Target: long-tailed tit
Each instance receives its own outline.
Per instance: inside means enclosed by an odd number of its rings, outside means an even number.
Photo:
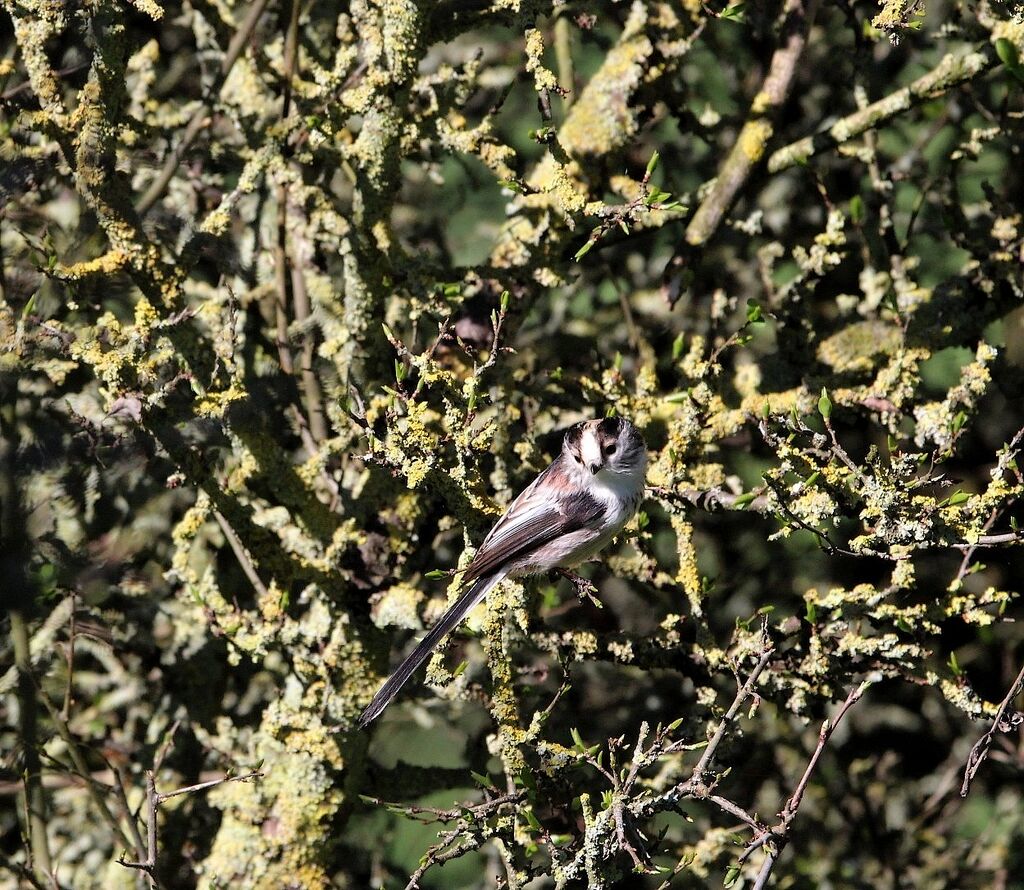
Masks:
[[[379,690],[358,720],[360,729],[380,715],[410,677],[441,641],[501,580],[542,573],[559,568],[572,568],[596,554],[619,532],[636,511],[642,499],[647,459],[645,442],[633,424],[617,417],[579,423],[567,430],[560,454],[514,501],[485,538],[463,577],[469,585]]]

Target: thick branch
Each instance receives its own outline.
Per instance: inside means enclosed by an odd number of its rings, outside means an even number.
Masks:
[[[803,52],[816,9],[816,0],[787,0],[782,31],[782,42],[773,55],[764,83],[752,103],[750,114],[729,154],[720,168],[712,188],[695,213],[685,232],[685,242],[693,248],[702,245],[712,238],[741,189],[763,157],[767,144],[774,132],[774,117],[788,96],[798,62]]]

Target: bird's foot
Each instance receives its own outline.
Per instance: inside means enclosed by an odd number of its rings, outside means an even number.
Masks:
[[[556,568],[553,572],[571,582],[576,590],[576,594],[581,602],[588,600],[598,608],[603,608],[603,605],[597,597],[597,588],[591,581],[568,569],[562,568]]]

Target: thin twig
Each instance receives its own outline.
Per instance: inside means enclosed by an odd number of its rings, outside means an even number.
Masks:
[[[268,589],[259,577],[255,565],[239,538],[225,518],[220,512],[215,510],[214,516],[237,560],[244,573],[258,594],[262,597],[268,596]]]
[[[23,92],[30,92],[33,88],[31,82],[27,80],[17,85],[11,87],[0,93],[0,101],[6,101],[18,95]],[[91,62],[84,62],[59,69],[53,70],[52,74],[59,79],[75,74],[90,67]]]
[[[500,796],[488,799],[478,804],[466,805],[457,808],[445,809],[426,806],[401,804],[367,796],[360,796],[364,802],[377,806],[381,806],[413,818],[420,816],[431,816],[429,820],[416,819],[421,822],[452,822],[465,819],[468,813],[472,813],[475,818],[485,818],[505,805],[519,803],[526,797],[525,790],[517,790]]]
[[[446,836],[442,841],[430,848],[424,856],[424,861],[410,877],[405,890],[416,890],[420,886],[419,882],[428,869],[434,866],[460,857],[479,848],[482,842],[479,838],[473,837],[450,849],[445,849],[452,840]]]
[[[19,732],[23,753],[23,775],[27,821],[25,828],[28,835],[33,867],[38,878],[42,881],[51,871],[51,860],[47,837],[47,800],[41,780],[41,768],[37,732],[37,704],[36,687],[31,672],[30,644],[27,621],[23,612],[13,609],[9,614],[16,667],[18,671]]]
[[[745,683],[738,691],[729,709],[719,722],[715,732],[694,769],[687,784],[693,786],[703,785],[705,776],[730,725],[735,718],[746,699],[750,697],[759,678],[774,653],[774,647],[766,644],[758,661]]]
[[[45,706],[61,738],[64,742],[75,769],[80,777],[86,781],[86,789],[104,820],[113,831],[119,843],[127,848],[132,846],[132,842],[125,832],[116,815],[112,812],[100,790],[100,786],[92,780],[90,771],[80,750],[78,741],[74,737],[67,723],[42,691],[37,686],[38,698]],[[109,792],[109,787],[104,786],[104,791]]]
[[[136,210],[140,216],[146,214],[158,201],[174,176],[180,169],[183,157],[197,137],[206,127],[211,108],[239,56],[247,44],[269,0],[254,0],[245,18],[232,39],[222,60],[220,70],[209,95],[188,123],[177,144],[168,155],[161,170],[136,205]]]
[[[115,789],[123,814],[135,843],[136,856],[141,860],[146,854],[146,846],[143,840],[136,820],[127,797],[126,787],[121,767],[111,765],[108,760],[113,776]]]
[[[181,795],[205,790],[223,784],[233,782],[248,782],[264,776],[264,772],[258,768],[238,776],[226,775],[220,778],[202,782],[174,790],[174,791],[157,794],[157,803],[159,804],[171,798]]]
[[[135,861],[127,860],[123,854],[117,861],[121,866],[145,872],[154,883],[158,852],[158,809],[164,801],[177,796],[205,790],[229,782],[247,782],[265,775],[259,768],[239,776],[226,775],[217,779],[188,786],[164,793],[159,793],[156,786],[155,769],[146,770],[147,836],[145,852],[145,860],[141,858]]]
[[[977,772],[988,755],[992,740],[997,732],[1008,732],[1024,723],[1024,714],[1016,712],[1007,720],[1006,715],[1012,701],[1024,688],[1024,666],[1022,666],[1012,685],[1001,703],[988,730],[976,742],[968,756],[960,792],[961,797],[966,797]]]
[[[851,690],[846,699],[834,716],[824,721],[819,732],[818,743],[794,791],[779,814],[780,822],[753,839],[744,854],[745,859],[753,849],[764,847],[766,855],[753,886],[753,890],[763,890],[766,886],[777,860],[787,843],[790,831],[815,768],[833,732],[848,712],[860,699],[873,681],[865,680]]]
[[[62,715],[66,721],[70,718],[70,712],[73,702],[74,661],[76,630],[76,594],[73,590],[70,594],[71,600],[71,607],[69,619],[69,638],[66,652],[67,672],[64,701],[62,711]]]

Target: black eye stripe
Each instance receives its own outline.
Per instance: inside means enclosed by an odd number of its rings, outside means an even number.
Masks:
[[[598,430],[605,435],[612,437],[617,437],[619,433],[621,425],[621,420],[616,417],[609,417],[601,420],[598,425]]]

